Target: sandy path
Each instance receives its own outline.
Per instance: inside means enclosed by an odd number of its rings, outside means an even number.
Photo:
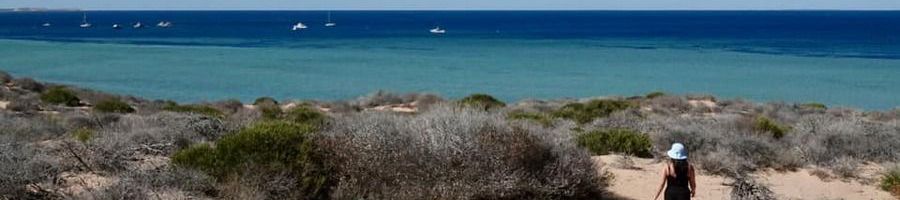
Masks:
[[[800,170],[796,172],[781,173],[777,172],[768,172],[753,174],[764,184],[768,185],[776,195],[778,199],[853,199],[866,200],[870,199],[881,200],[887,200],[896,199],[888,193],[880,190],[875,186],[863,184],[857,181],[844,181],[838,180],[824,181],[817,177],[809,174],[809,170]],[[640,169],[624,169],[615,167],[614,163],[622,156],[594,156],[595,162],[604,162],[604,169],[615,175],[613,183],[609,190],[616,194],[627,198],[644,200],[653,198],[654,193],[661,181],[660,172],[663,167],[663,163],[654,163],[652,159],[645,159],[633,158],[635,167]],[[722,176],[701,175],[697,178],[699,191],[695,199],[730,199],[730,186],[724,185],[731,182]]]

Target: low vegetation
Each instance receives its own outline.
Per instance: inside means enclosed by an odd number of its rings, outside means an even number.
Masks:
[[[323,158],[317,155],[318,150],[315,145],[313,127],[288,122],[272,121],[259,123],[231,135],[224,137],[216,142],[214,147],[207,144],[200,144],[177,152],[172,158],[173,164],[203,171],[222,181],[250,175],[268,175],[289,177],[294,180],[292,191],[273,191],[267,195],[277,197],[312,199],[322,199],[328,194],[329,174],[323,163]]]
[[[586,148],[593,153],[597,155],[606,155],[612,153],[618,153],[637,156],[646,158],[651,157],[652,143],[649,137],[645,134],[639,133],[632,130],[624,129],[612,129],[610,130],[600,130],[592,131],[580,134],[577,139],[578,145]]]
[[[136,110],[126,103],[117,98],[108,99],[102,100],[96,103],[93,108],[95,111],[105,113],[131,113]]]
[[[505,107],[507,105],[503,102],[498,100],[492,96],[485,94],[473,94],[464,98],[463,98],[458,101],[461,105],[469,107],[478,108],[478,109],[487,110]]]
[[[77,106],[81,105],[80,100],[75,94],[75,93],[71,91],[64,87],[56,86],[57,87],[52,87],[48,90],[41,94],[40,99],[44,102],[50,104],[62,105],[69,106]]]
[[[161,109],[168,111],[186,113],[190,113],[206,115],[211,117],[215,117],[219,118],[224,116],[223,112],[213,107],[206,105],[180,105],[174,102],[167,102],[165,106]]]
[[[264,98],[251,107],[236,100],[188,105],[90,92],[72,87],[65,87],[93,109],[88,110],[48,105],[40,96],[56,89],[32,80],[9,77],[10,82],[0,87],[3,99],[11,102],[0,113],[0,164],[0,199],[465,199],[603,199],[609,197],[605,190],[610,177],[596,172],[598,167],[589,156],[615,153],[643,157],[662,157],[673,142],[685,143],[693,162],[703,172],[733,177],[741,188],[735,196],[750,198],[768,198],[771,194],[763,187],[745,178],[747,173],[765,169],[788,170],[811,166],[841,177],[852,178],[862,175],[858,168],[867,163],[900,163],[900,110],[868,111],[834,108],[813,108],[808,105],[776,103],[759,104],[736,100],[703,99],[713,103],[700,105],[690,101],[698,98],[672,95],[650,95],[625,99],[603,99],[580,102],[569,100],[531,100],[508,105],[486,95],[476,95],[454,102],[445,102],[435,95],[379,92],[352,100],[328,102],[307,101],[284,103]],[[884,190],[897,191],[898,170],[892,169],[877,184]],[[414,106],[419,109],[413,114],[388,112],[372,108],[391,105]],[[92,187],[75,193],[60,192],[81,185]],[[81,184],[81,180],[102,180],[103,184]]]
[[[588,123],[598,118],[605,117],[615,112],[635,107],[637,106],[630,102],[622,100],[614,100],[603,99],[599,100],[594,100],[584,103],[571,103],[564,106],[551,114],[556,117],[572,120],[579,123],[584,124]]]
[[[900,167],[896,166],[888,170],[885,174],[881,180],[880,185],[881,189],[890,192],[895,196],[900,197]]]

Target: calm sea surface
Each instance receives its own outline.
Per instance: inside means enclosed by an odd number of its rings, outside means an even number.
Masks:
[[[260,96],[271,96],[282,99],[346,99],[380,90],[400,92],[430,92],[454,98],[477,92],[492,94],[508,101],[530,98],[572,98],[612,95],[637,95],[655,91],[711,94],[728,98],[741,98],[760,101],[819,102],[831,105],[873,109],[900,107],[900,12],[843,12],[821,11],[797,12],[668,12],[646,11],[508,12],[492,11],[464,12],[336,11],[331,14],[338,27],[326,28],[327,11],[184,11],[174,12],[94,11],[90,12],[0,12],[0,69],[16,75],[150,98],[170,99],[191,102],[235,98],[248,101]],[[448,34],[432,35],[428,30],[437,26],[446,29]],[[291,25],[302,22],[310,28],[291,32]],[[154,25],[163,20],[174,23],[171,28],[159,28]],[[84,13],[93,28],[79,28]],[[146,26],[140,29],[131,28],[136,21]],[[110,27],[117,23],[125,27],[116,31]]]

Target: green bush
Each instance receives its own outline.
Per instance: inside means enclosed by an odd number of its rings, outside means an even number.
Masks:
[[[659,97],[665,96],[666,94],[662,92],[657,91],[655,92],[648,93],[645,97],[648,99],[651,99]]]
[[[117,98],[102,100],[92,107],[95,111],[109,113],[131,113],[135,111],[131,106]]]
[[[493,97],[489,95],[485,94],[473,94],[471,95],[459,100],[458,103],[464,106],[472,107],[487,110],[504,107],[507,105],[504,102],[500,101]]]
[[[573,120],[581,124],[589,123],[595,119],[608,116],[614,112],[636,107],[633,103],[622,100],[593,100],[586,103],[571,103],[564,106],[551,114],[555,117]]]
[[[179,105],[173,102],[168,102],[163,108],[163,110],[175,112],[188,113],[192,113],[201,114],[213,117],[220,118],[224,116],[223,112],[217,109],[210,106],[204,105]]]
[[[253,105],[264,105],[269,104],[274,105],[278,105],[278,101],[271,97],[259,97],[261,98],[257,98],[254,102]]]
[[[799,106],[806,108],[823,109],[823,110],[828,108],[827,107],[825,104],[815,102],[812,102],[808,103],[802,104]]]
[[[281,116],[283,112],[281,108],[277,105],[273,104],[260,104],[262,105],[257,105],[257,109],[259,109],[262,114],[263,119],[272,120],[277,119]]]
[[[900,196],[900,166],[896,167],[894,167],[886,172],[884,176],[881,180],[880,186],[882,190],[884,190],[890,192],[894,195],[896,196]]]
[[[314,109],[307,106],[298,106],[284,113],[284,120],[295,123],[309,125],[313,127],[320,127],[325,124],[326,120],[326,115]]]
[[[82,128],[75,130],[72,134],[72,136],[77,140],[82,142],[86,142],[90,140],[93,137],[94,133],[92,130],[86,128]]]
[[[40,99],[45,102],[51,104],[55,104],[69,106],[80,106],[80,100],[75,94],[75,93],[61,86],[56,86],[58,87],[53,87],[48,90],[42,94],[41,93]]]
[[[781,125],[766,117],[761,116],[757,117],[754,128],[759,131],[771,133],[774,138],[779,139],[783,137],[789,130],[789,128]]]
[[[605,155],[612,152],[621,153],[647,158],[652,156],[651,152],[652,144],[649,136],[629,129],[611,129],[609,130],[597,130],[585,133],[583,133],[577,137],[577,142],[579,146],[585,147],[590,151],[598,155]]]
[[[542,125],[546,127],[549,127],[553,125],[553,119],[549,116],[547,114],[541,113],[530,112],[518,111],[515,111],[508,113],[507,118],[511,120],[525,120],[535,122]]]
[[[313,135],[314,130],[311,126],[282,121],[265,121],[244,129],[234,134],[223,137],[212,146],[208,144],[195,145],[177,152],[172,158],[172,163],[179,166],[201,170],[217,178],[221,181],[234,177],[251,173],[263,173],[267,172],[282,173],[288,173],[296,178],[297,187],[302,190],[312,198],[326,196],[329,180],[329,174],[316,148]]]

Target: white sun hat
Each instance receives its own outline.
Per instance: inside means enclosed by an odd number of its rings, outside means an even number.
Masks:
[[[682,160],[687,159],[688,154],[683,144],[679,143],[673,143],[671,148],[667,153],[667,154],[671,159]]]

